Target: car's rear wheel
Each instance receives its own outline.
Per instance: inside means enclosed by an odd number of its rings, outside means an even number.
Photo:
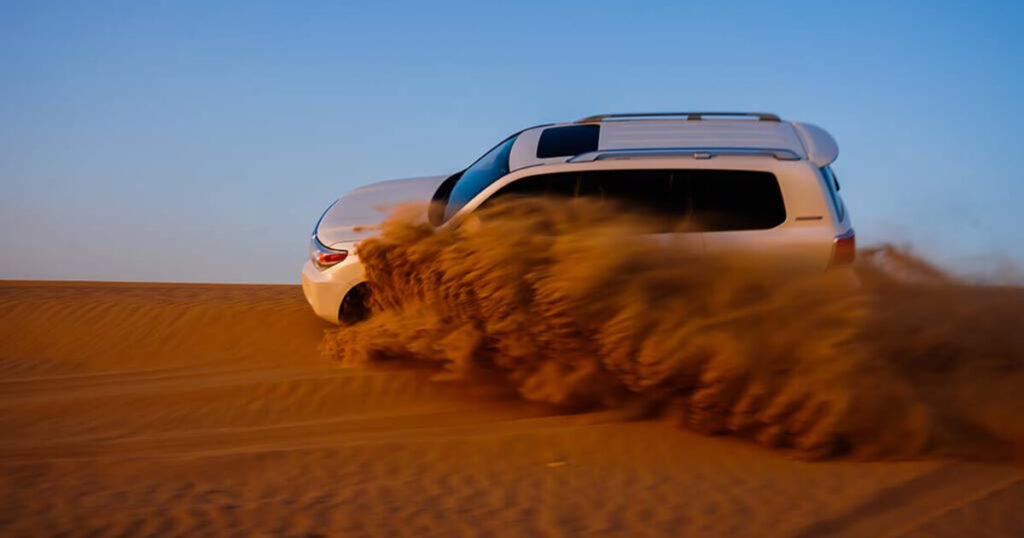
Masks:
[[[343,299],[339,309],[338,319],[341,325],[352,325],[361,322],[370,316],[369,299],[369,286],[365,283],[360,283],[351,289]]]

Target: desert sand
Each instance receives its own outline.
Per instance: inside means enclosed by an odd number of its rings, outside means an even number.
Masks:
[[[501,390],[431,379],[432,370],[406,365],[342,368],[317,351],[327,325],[312,316],[297,286],[267,286],[0,282],[0,536],[147,536],[525,536],[1018,536],[1024,534],[1024,468],[1016,464],[936,460],[856,462],[844,460],[805,462],[741,439],[704,436],[675,427],[665,419],[627,420],[613,411],[569,414],[523,401]]]

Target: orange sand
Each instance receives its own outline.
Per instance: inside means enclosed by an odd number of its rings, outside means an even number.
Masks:
[[[665,420],[625,421],[615,412],[564,415],[497,391],[429,380],[431,372],[409,366],[341,369],[317,351],[325,327],[307,309],[298,287],[0,282],[0,535],[165,536],[169,535],[342,536],[581,536],[1008,536],[1024,534],[1024,468],[1012,465],[929,460],[902,462],[800,462],[739,439],[707,437],[676,428]]]

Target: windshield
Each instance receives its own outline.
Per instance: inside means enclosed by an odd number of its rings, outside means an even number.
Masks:
[[[509,154],[518,135],[514,135],[494,148],[478,160],[465,171],[454,187],[448,199],[444,220],[448,220],[477,195],[495,181],[509,172]]]

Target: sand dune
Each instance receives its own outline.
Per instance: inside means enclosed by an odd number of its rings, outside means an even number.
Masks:
[[[325,326],[308,311],[298,287],[7,282],[0,284],[0,535],[65,535],[114,536],[220,535],[291,536],[579,536],[1007,536],[1024,534],[1024,469],[1013,465],[931,460],[896,462],[801,462],[743,440],[700,436],[659,420],[627,421],[614,412],[566,415],[494,389],[431,381],[431,371],[407,365],[342,369],[317,352]]]

